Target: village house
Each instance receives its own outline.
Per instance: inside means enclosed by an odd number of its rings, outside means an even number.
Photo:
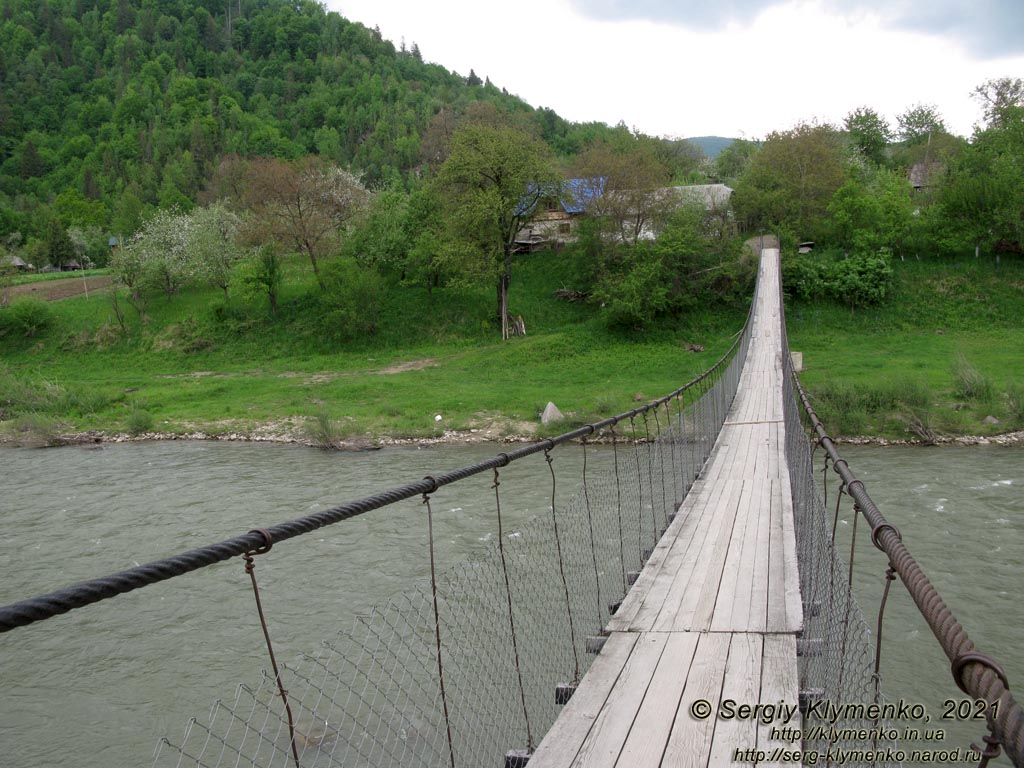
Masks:
[[[931,161],[933,162],[920,162],[915,164],[909,169],[908,176],[911,185],[917,193],[922,193],[927,191],[935,186],[943,171],[944,167],[943,163]]]
[[[515,252],[527,253],[550,248],[558,249],[575,240],[579,221],[598,205],[605,194],[605,178],[581,179],[565,180],[552,189],[550,194],[541,195],[526,225],[520,230],[515,239]],[[730,220],[729,203],[733,189],[723,184],[669,186],[654,193],[661,202],[674,206],[695,203],[703,205],[709,212],[716,214],[724,221]],[[657,233],[645,227],[640,239],[654,239]]]
[[[582,179],[567,179],[552,187],[549,193],[542,194],[537,201],[526,225],[520,230],[515,239],[515,252],[532,252],[548,248],[559,248],[575,239],[575,231],[579,220],[585,216],[588,209],[604,192],[604,178]]]

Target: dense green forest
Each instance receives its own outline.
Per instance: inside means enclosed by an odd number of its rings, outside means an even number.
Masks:
[[[45,0],[0,0],[0,342],[5,358],[0,371],[0,410],[39,388],[34,366],[45,360],[75,368],[92,353],[187,370],[205,355],[214,369],[237,357],[293,360],[374,350],[446,349],[530,333],[567,335],[590,349],[653,338],[670,345],[742,316],[756,268],[743,242],[763,232],[777,233],[783,246],[783,278],[793,318],[840,318],[911,317],[892,305],[909,299],[905,275],[935,273],[936,312],[979,300],[973,283],[944,278],[950,265],[968,261],[1006,267],[998,302],[1000,322],[1015,330],[1024,288],[1018,276],[1024,239],[1024,80],[1008,77],[981,83],[975,93],[985,117],[970,138],[952,135],[933,105],[913,104],[891,124],[870,106],[857,107],[838,125],[807,121],[762,138],[708,145],[713,160],[690,142],[649,137],[620,125],[568,123],[550,109],[531,106],[486,80],[429,63],[416,43],[396,45],[310,0]],[[27,263],[37,268],[102,267],[115,285],[84,308],[58,308],[14,291]],[[535,227],[550,250],[533,253]]]
[[[488,103],[507,115],[518,115],[560,155],[572,155],[591,139],[611,132],[607,125],[571,125],[549,109],[535,109],[472,73],[466,78],[426,61],[416,44],[398,49],[377,32],[348,21],[311,0],[220,0],[1,0],[0,5],[0,233],[20,232],[24,240],[44,237],[48,221],[55,216],[66,226],[102,227],[124,235],[134,232],[147,212],[176,205],[190,208],[223,156],[296,158],[312,154],[357,171],[371,188],[421,175],[451,130],[452,120],[476,104]]]

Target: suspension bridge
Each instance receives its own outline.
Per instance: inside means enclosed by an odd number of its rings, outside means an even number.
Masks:
[[[797,639],[803,625],[790,481],[784,451],[782,335],[779,291],[763,290],[757,293],[750,319],[750,341],[733,402],[711,456],[634,585],[606,628],[610,632],[600,656],[530,762],[530,766],[637,766],[730,764],[736,751],[759,750],[767,754],[792,744],[769,739],[770,730],[755,718],[723,722],[687,710],[700,701],[716,712],[722,699],[749,706],[789,704],[791,714],[799,712]],[[778,250],[767,250],[762,255],[759,281],[768,287],[778,283]],[[787,724],[799,729],[799,714]]]
[[[153,766],[492,766],[546,768],[573,766],[776,765],[807,763],[885,766],[905,761],[879,677],[886,595],[896,579],[907,589],[948,659],[954,683],[978,703],[988,730],[970,755],[983,767],[1002,748],[1016,766],[1024,764],[1024,716],[998,663],[975,646],[829,438],[791,368],[776,249],[764,249],[747,323],[727,353],[708,371],[656,401],[576,430],[339,506],[0,608],[0,633],[16,630],[217,563],[241,557],[252,590],[254,623],[264,631],[249,650],[254,676],[156,745]],[[277,661],[273,645],[274,616],[265,614],[259,593],[259,564],[290,539],[410,500],[422,507],[430,576],[301,656]],[[433,509],[451,483],[474,483],[493,509],[494,543],[484,553],[457,563],[439,563],[434,543],[446,520]],[[840,506],[851,505],[874,545],[888,556],[885,591],[872,632],[852,594],[853,550],[846,563],[835,545]],[[550,489],[550,507],[525,525],[509,527],[507,510],[517,502],[515,484],[503,470],[514,462],[532,463]],[[559,458],[567,451],[582,452],[582,471],[570,477]],[[829,728],[801,728],[819,705],[829,712]],[[833,513],[826,479],[837,476]]]

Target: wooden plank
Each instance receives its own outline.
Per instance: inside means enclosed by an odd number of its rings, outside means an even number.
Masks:
[[[615,633],[608,638],[602,650],[586,673],[577,690],[530,759],[531,768],[559,768],[571,764],[590,732],[607,700],[612,689],[618,680],[639,636],[631,633]]]
[[[723,476],[723,500],[716,511],[719,523],[700,549],[691,553],[693,568],[701,569],[691,575],[688,590],[684,595],[671,628],[678,630],[706,630],[710,628],[711,615],[706,611],[713,611],[717,603],[725,566],[724,559],[730,545],[746,476],[755,466],[757,446],[749,439],[749,428],[736,428],[736,435],[743,435],[744,451],[737,454],[735,462]]]
[[[700,639],[703,646],[702,636],[696,633],[675,633],[670,635],[646,696],[616,764],[625,768],[656,768],[661,765],[664,752],[673,728],[674,715],[679,709],[685,688],[688,692],[694,679],[706,676],[707,672],[694,657]],[[727,643],[721,650],[726,651]]]
[[[661,766],[708,766],[708,756],[718,725],[715,715],[703,720],[695,719],[689,710],[694,701],[703,699],[710,704],[712,713],[717,713],[722,689],[722,681],[727,669],[731,635],[724,633],[701,634],[682,697],[679,702]]]
[[[764,648],[761,679],[760,702],[783,702],[788,706],[798,705],[799,689],[797,667],[795,634],[769,634],[764,636]],[[789,723],[759,724],[757,736],[757,749],[770,754],[777,748],[792,750],[799,749],[799,743],[779,738],[775,739],[771,738],[773,728],[787,728],[800,729],[802,720],[797,709]],[[774,766],[793,765],[789,763],[767,761],[758,764],[762,766]]]
[[[649,586],[647,592],[624,604],[608,628],[641,631],[653,629],[666,606],[666,598],[671,592],[685,589],[693,568],[686,569],[687,562],[696,562],[696,552],[703,548],[724,488],[720,480],[733,464],[735,452],[743,443],[731,438],[728,444],[719,443],[717,456],[713,457],[707,478],[707,483],[691,505],[688,498],[681,509],[685,521],[662,564],[657,582]]]
[[[774,631],[789,631],[798,632],[802,630],[804,623],[794,519],[794,512],[789,470],[783,454],[779,469],[782,503],[782,520],[785,609],[786,618],[783,626]],[[781,426],[779,431],[780,451],[785,449],[785,427]]]
[[[758,467],[749,512],[748,531],[739,560],[736,566],[739,575],[737,591],[733,601],[731,629],[735,631],[763,631],[766,623],[760,606],[766,599],[768,588],[767,575],[763,566],[768,556],[769,543],[765,524],[769,515],[772,502],[770,482],[767,476],[770,459],[769,448],[762,437],[768,433],[767,425],[763,425],[757,430],[761,436],[757,438],[759,447]]]
[[[773,510],[771,525],[772,546],[768,565],[770,570],[768,576],[771,588],[767,596],[767,630],[772,631],[796,631],[789,624],[786,593],[787,585],[787,575],[784,562],[786,543],[783,522],[786,496],[790,492],[788,487],[783,487],[781,476],[781,468],[785,463],[784,457],[780,457],[779,452],[782,447],[779,442],[781,429],[777,427],[774,431],[775,435],[775,444],[773,454],[772,476],[778,498],[777,506]]]
[[[717,602],[727,554],[731,543],[743,488],[744,467],[748,467],[752,459],[751,453],[756,454],[756,447],[748,440],[748,453],[742,464],[734,468],[735,475],[729,478],[730,490],[727,503],[717,511],[721,523],[713,531],[710,551],[704,553],[701,572],[703,576],[700,592],[692,611],[681,611],[673,625],[674,629],[708,629]]]
[[[730,650],[721,692],[721,699],[731,699],[739,704],[759,702],[763,646],[763,635],[748,633],[739,633],[731,636]],[[735,748],[747,749],[755,746],[757,739],[756,724],[751,720],[717,720],[712,743],[708,751],[705,765],[711,766],[732,765]]]
[[[744,478],[742,482],[742,490],[738,501],[737,514],[719,585],[719,593],[710,624],[711,631],[729,631],[733,629],[733,610],[735,606],[737,592],[742,591],[740,587],[744,545],[751,523],[750,508],[756,480],[752,478]]]
[[[766,471],[759,478],[763,503],[758,520],[758,535],[756,551],[751,555],[752,572],[751,593],[747,618],[747,626],[753,630],[764,631],[767,627],[768,604],[773,588],[769,572],[769,563],[772,551],[771,522],[772,516],[777,513],[781,501],[777,496],[777,484],[773,482],[771,474],[772,464],[776,457],[770,438],[775,424],[766,425],[766,433],[769,439],[766,445]]]
[[[644,633],[639,636],[616,684],[612,690],[572,763],[567,765],[591,768],[609,768],[615,764],[643,701],[669,636],[663,633]],[[565,768],[566,763],[562,763],[560,768]]]

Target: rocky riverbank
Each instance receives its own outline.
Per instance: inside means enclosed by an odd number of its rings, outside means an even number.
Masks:
[[[366,451],[391,446],[418,446],[493,443],[498,444],[527,443],[538,439],[534,432],[511,433],[498,427],[464,430],[445,430],[435,435],[411,437],[389,435],[346,437],[324,443],[309,436],[304,428],[291,422],[279,422],[245,429],[212,432],[200,429],[178,432],[149,431],[136,433],[93,431],[44,434],[29,432],[0,432],[0,445],[19,447],[51,447],[75,445],[83,446],[146,441],[203,440],[245,442],[262,442],[301,445],[341,451]],[[872,436],[850,436],[833,438],[838,445],[911,446],[982,446],[989,445],[1012,446],[1024,445],[1024,430],[993,435],[937,436],[932,442],[919,439],[894,439]],[[611,442],[604,436],[598,435],[588,441],[594,443]]]

